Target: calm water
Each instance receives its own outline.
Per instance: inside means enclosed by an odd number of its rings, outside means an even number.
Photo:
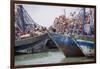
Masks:
[[[93,58],[79,57],[68,57],[66,58],[63,54],[63,53],[57,50],[53,51],[45,52],[41,53],[31,54],[23,55],[19,55],[15,56],[15,65],[31,65],[35,64],[33,65],[38,64],[47,64],[58,63],[62,63],[75,62],[81,62],[94,61],[94,59]]]

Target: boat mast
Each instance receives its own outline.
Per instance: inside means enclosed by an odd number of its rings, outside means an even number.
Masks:
[[[82,18],[82,35],[84,35],[84,26],[85,22],[84,24],[85,20],[85,8],[83,8],[82,11],[83,11]]]

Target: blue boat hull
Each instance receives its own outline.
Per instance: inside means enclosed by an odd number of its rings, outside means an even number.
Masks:
[[[61,49],[66,57],[79,57],[86,56],[84,54],[81,50],[77,45],[74,40],[70,37],[65,37],[61,35],[55,34],[53,34],[52,38],[55,42],[56,44],[57,42],[58,47],[61,48]],[[52,34],[51,33],[51,35],[52,35]]]
[[[80,56],[93,57],[95,56],[95,43],[91,41],[81,40],[76,40],[70,37],[65,37],[59,34],[60,35],[56,34],[53,34],[52,39],[53,37],[53,39],[58,45],[62,50],[64,53],[64,55],[68,57],[68,56],[70,57],[73,56],[71,57]]]

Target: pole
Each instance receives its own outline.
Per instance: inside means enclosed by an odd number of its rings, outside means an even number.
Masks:
[[[82,35],[84,35],[84,26],[85,22],[84,24],[85,20],[85,8],[83,8],[82,12],[83,10],[82,17]]]

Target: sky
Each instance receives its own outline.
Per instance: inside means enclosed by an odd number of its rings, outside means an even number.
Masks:
[[[64,15],[64,8],[66,12],[66,17],[69,17],[70,19],[70,12],[78,11],[75,13],[78,14],[78,12],[79,12],[81,8],[77,7],[68,7],[54,6],[40,5],[32,5],[26,4],[22,4],[25,9],[34,21],[40,25],[47,27],[47,28],[53,24],[55,18],[61,16],[59,15]]]

